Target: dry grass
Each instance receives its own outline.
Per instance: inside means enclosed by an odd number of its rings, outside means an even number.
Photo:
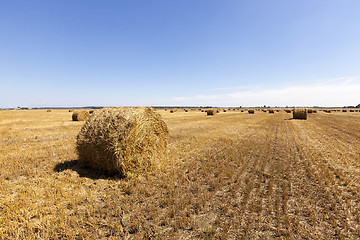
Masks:
[[[360,113],[314,114],[306,121],[289,120],[289,115],[284,112],[275,115],[263,114],[248,115],[231,112],[206,119],[201,112],[179,112],[175,115],[165,111],[159,111],[169,128],[168,158],[164,168],[146,175],[130,176],[123,178],[100,174],[79,164],[76,152],[76,137],[85,122],[71,121],[71,114],[65,110],[53,110],[52,115],[40,110],[24,111],[0,111],[0,239],[306,239],[360,239],[360,175],[359,157],[360,153]]]

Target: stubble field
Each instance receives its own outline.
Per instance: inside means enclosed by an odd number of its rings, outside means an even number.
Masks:
[[[161,170],[146,174],[119,179],[115,176],[107,176],[79,166],[77,162],[76,137],[84,122],[73,122],[67,110],[30,110],[26,111],[0,111],[0,239],[242,239],[274,238],[287,239],[360,239],[360,112],[310,113],[307,120],[292,120],[292,115],[281,111],[274,114],[259,112],[252,114],[230,111],[211,116],[199,111],[179,112],[159,111],[169,128],[168,159],[164,159]]]

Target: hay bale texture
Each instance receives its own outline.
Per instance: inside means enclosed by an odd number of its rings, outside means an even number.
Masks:
[[[251,109],[249,109],[248,112],[250,114],[254,114],[255,112],[255,110]]]
[[[165,156],[168,137],[168,129],[166,124],[161,118],[160,114],[154,112],[153,108],[136,107],[138,108],[105,108],[94,112],[82,128],[77,137],[77,149],[79,156],[79,162],[84,165],[97,169],[119,174],[125,176],[129,173],[138,173],[154,169],[159,167],[161,161]]]
[[[73,121],[86,121],[89,117],[90,115],[88,111],[84,110],[80,111],[77,111],[73,112],[72,117]]]
[[[307,110],[305,109],[294,109],[293,112],[293,119],[302,119],[306,120],[307,118]]]
[[[218,111],[213,109],[208,109],[207,111],[206,109],[207,115],[211,115],[211,116],[216,114]]]

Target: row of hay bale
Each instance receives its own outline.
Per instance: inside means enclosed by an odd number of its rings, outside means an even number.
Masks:
[[[198,108],[181,109],[179,108],[173,108],[171,109],[164,109],[164,111],[169,111],[170,113],[181,112],[187,112],[194,111],[207,112],[208,110],[212,110],[213,108],[204,108],[206,109]],[[219,112],[225,112],[236,111],[245,112],[246,110],[247,109],[243,109],[233,108],[235,109],[229,108],[214,108],[215,110]]]
[[[320,109],[320,111],[322,111],[326,113],[339,112],[344,112],[342,113],[351,112],[359,112],[359,110],[357,109]]]
[[[244,112],[248,112],[249,114],[253,114],[256,112],[261,112],[273,114],[276,112],[280,112],[282,110],[278,109],[259,109],[255,108],[249,109],[240,109],[234,108],[236,109],[228,108],[229,109],[223,108],[215,108],[217,113],[222,112],[239,111]],[[326,113],[330,113],[335,111],[338,112],[348,112],[346,111],[353,112],[359,112],[359,110],[355,109],[351,109],[347,110],[343,109],[344,110],[336,109],[314,109],[310,108],[306,110],[308,114],[315,113],[317,113],[318,110],[322,111]],[[210,110],[209,115],[214,115],[212,112],[214,109],[183,109],[184,112],[193,111],[197,111],[206,112],[206,113]],[[281,109],[287,113],[293,113],[295,109]],[[180,109],[171,109],[169,113],[173,113],[179,110]]]

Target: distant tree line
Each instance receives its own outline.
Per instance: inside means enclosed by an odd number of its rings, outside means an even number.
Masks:
[[[356,105],[358,106],[344,106],[344,108],[360,108],[360,104]]]

